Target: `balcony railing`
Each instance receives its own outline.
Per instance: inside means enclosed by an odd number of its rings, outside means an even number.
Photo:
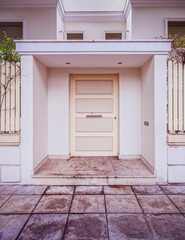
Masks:
[[[20,63],[15,63],[4,62],[0,63],[0,132],[1,134],[5,133],[19,133],[20,131],[20,103],[21,103],[20,99],[21,83],[20,85],[21,80],[20,75],[21,71],[20,67]]]

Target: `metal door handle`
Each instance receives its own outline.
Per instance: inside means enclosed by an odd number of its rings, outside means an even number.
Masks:
[[[103,116],[101,115],[86,115],[86,118],[101,118]]]

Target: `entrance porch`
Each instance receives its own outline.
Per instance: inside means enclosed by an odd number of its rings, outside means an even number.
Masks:
[[[21,140],[21,183],[78,185],[85,184],[117,185],[122,184],[151,184],[167,182],[167,150],[166,135],[167,115],[166,111],[167,97],[167,86],[166,82],[167,72],[166,66],[167,54],[170,49],[170,42],[165,40],[145,41],[81,41],[77,42],[69,41],[17,41],[17,51],[22,55],[21,60],[22,67],[21,76]],[[79,92],[77,90],[71,91],[72,81],[71,76],[75,75],[97,75],[118,76],[117,87],[117,98],[111,84],[108,93],[104,91],[100,93],[97,84],[94,92],[90,91],[95,79],[88,84],[86,80]],[[94,146],[86,152],[83,156],[116,156],[112,158],[83,159],[81,153],[84,149],[85,144],[78,145],[79,137],[92,140],[91,136],[106,137],[110,140],[108,145],[103,142],[101,150],[96,141],[87,146]],[[89,119],[88,123],[94,121],[95,116],[103,120],[104,117],[110,118],[110,128],[105,131],[105,124],[101,125],[100,134],[96,128],[94,133],[88,126],[88,131],[83,129],[85,125],[80,122],[81,130],[75,128],[80,117],[84,121]],[[100,107],[100,102],[104,102],[100,110],[85,110],[94,97],[96,104],[91,106]],[[115,140],[115,152],[108,154],[112,148],[113,136]],[[101,155],[93,154],[95,142]],[[113,112],[113,104],[118,108],[117,115]],[[79,155],[74,150],[72,142],[76,144]],[[80,156],[80,158],[69,158],[73,156]],[[71,106],[77,110],[70,111]],[[84,103],[81,99],[89,100]],[[113,121],[118,123],[113,126]],[[107,154],[101,154],[105,150]],[[106,83],[111,82],[109,78]],[[108,110],[103,107],[108,106]]]
[[[151,172],[141,159],[137,159],[121,160],[116,157],[74,157],[65,160],[59,159],[50,159],[45,162],[38,170],[33,177],[33,184],[62,185],[151,185],[156,184],[156,178]]]

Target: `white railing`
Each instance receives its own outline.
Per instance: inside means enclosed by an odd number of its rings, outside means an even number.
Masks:
[[[182,63],[169,60],[168,63],[168,132],[173,134],[178,133],[185,133],[185,64]]]
[[[15,63],[3,62],[1,63],[0,64],[0,134],[3,133],[19,133],[20,131],[20,90],[21,86],[20,81],[20,63]]]

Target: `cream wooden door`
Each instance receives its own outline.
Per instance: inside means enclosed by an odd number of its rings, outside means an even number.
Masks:
[[[70,98],[70,117],[71,121],[70,126],[70,134],[71,156],[117,156],[118,152],[118,75],[71,75]]]

